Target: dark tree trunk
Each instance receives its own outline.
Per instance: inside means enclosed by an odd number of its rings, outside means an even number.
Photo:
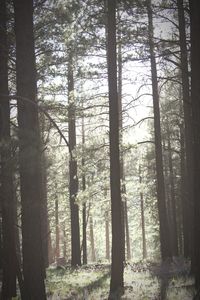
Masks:
[[[141,214],[142,231],[142,247],[143,255],[143,259],[146,259],[147,258],[147,254],[146,237],[145,223],[144,206],[144,200],[143,193],[144,192],[140,191],[140,198]],[[141,186],[142,183],[141,168],[139,165],[139,180]]]
[[[122,47],[121,34],[121,30],[119,27],[118,32],[118,57],[117,55],[118,61],[118,95],[119,117],[119,127],[120,149],[120,177],[122,182],[122,186],[121,190],[122,198],[124,198],[122,202],[122,208],[123,212],[122,216],[123,230],[123,244],[124,248],[123,252],[124,260],[125,261],[127,256],[127,260],[131,260],[130,239],[129,231],[128,212],[127,208],[126,189],[125,179],[124,166],[124,157],[122,149],[123,143],[123,122],[122,101]],[[119,14],[119,10],[118,12],[118,22],[120,17]],[[125,252],[125,247],[127,252],[126,254]],[[126,248],[125,246],[126,243]]]
[[[94,238],[93,221],[93,219],[91,215],[90,218],[90,235],[91,251],[91,261],[94,262],[96,261],[95,247]]]
[[[179,229],[179,248],[183,250],[180,252],[185,255],[185,250],[187,246],[184,245],[187,239],[184,238],[185,235],[186,237],[188,233],[187,226],[187,225],[184,220],[183,222],[184,218],[186,221],[186,216],[185,216],[187,213],[185,205],[183,203],[183,199],[186,197],[185,192],[185,148],[184,129],[182,123],[180,126],[180,167],[181,173],[180,192],[180,197],[181,197],[179,205],[180,207],[179,219],[182,215],[182,219],[179,222],[180,226],[179,224],[180,231]],[[181,247],[182,244],[182,248]]]
[[[1,211],[1,207],[0,210],[0,271],[2,268],[3,259],[2,261],[3,250],[2,237],[2,220]]]
[[[193,167],[194,189],[194,252],[193,263],[195,278],[195,284],[197,289],[200,289],[200,234],[200,185],[200,161],[199,157],[200,149],[200,83],[200,41],[199,37],[200,27],[200,1],[190,1],[191,19],[191,76],[192,74],[191,83],[191,98],[192,102],[193,136],[194,137],[193,144],[194,163]]]
[[[87,264],[87,228],[86,213],[86,203],[84,203],[83,206],[82,216],[83,218],[83,264]]]
[[[171,252],[169,231],[169,227],[167,217],[166,205],[165,192],[164,178],[163,169],[163,157],[162,153],[161,132],[160,119],[159,96],[158,91],[157,72],[155,55],[154,50],[154,43],[153,24],[152,9],[151,4],[151,0],[148,0],[147,3],[149,34],[149,40],[150,54],[151,66],[152,86],[153,98],[154,120],[155,147],[156,160],[157,190],[158,207],[159,217],[160,236],[161,256],[163,260],[171,256]]]
[[[183,216],[184,238],[184,256],[187,257],[191,256],[192,252],[192,233],[192,225],[191,221],[193,218],[192,210],[193,212],[193,205],[191,200],[190,202],[191,197],[193,200],[193,175],[192,168],[193,170],[192,153],[192,124],[191,120],[192,116],[191,107],[190,90],[189,83],[188,60],[188,54],[186,40],[185,20],[183,4],[183,0],[177,0],[178,11],[179,27],[179,36],[181,55],[181,67],[182,87],[183,109],[184,113],[185,127],[185,151],[186,155],[185,174],[185,190],[184,197],[182,203],[184,207],[184,211],[186,212]]]
[[[120,179],[122,183],[121,192],[121,197],[124,198],[122,202],[122,214],[123,234],[123,248],[124,246],[123,253],[123,259],[125,262],[126,258],[125,247],[126,238],[126,234],[127,230],[126,229],[126,225],[128,222],[128,218],[126,214],[127,210],[125,211],[126,193],[125,179],[124,172],[124,159],[122,150],[123,138],[123,125],[122,104],[122,52],[121,37],[121,33],[120,24],[118,27],[118,51],[117,56],[118,76],[118,100],[119,120],[119,138],[120,158]],[[118,22],[120,22],[120,18],[118,10]],[[130,249],[127,248],[127,253]]]
[[[124,285],[123,274],[123,248],[124,250],[123,239],[122,204],[121,198],[120,177],[120,165],[119,142],[119,113],[118,104],[117,81],[117,67],[116,62],[117,58],[116,51],[116,0],[108,0],[108,13],[107,40],[107,51],[108,73],[109,99],[109,115],[110,135],[109,133],[110,141],[110,176],[111,198],[111,205],[112,227],[112,257],[111,272],[110,295],[110,299],[114,298],[116,293],[123,292]]]
[[[13,170],[11,150],[10,125],[10,108],[8,96],[8,55],[7,42],[6,19],[7,12],[6,9],[6,1],[0,0],[0,115],[1,125],[0,132],[1,146],[0,150],[1,158],[1,193],[2,225],[3,249],[3,271],[2,294],[2,299],[10,299],[16,295],[16,260],[15,237],[15,222],[14,207],[15,209],[14,200],[13,175]]]
[[[79,208],[76,202],[76,198],[78,191],[77,163],[77,161],[73,151],[76,147],[76,126],[75,109],[74,88],[73,65],[73,60],[71,52],[69,55],[68,68],[68,99],[69,103],[68,112],[69,139],[70,153],[71,151],[69,166],[70,180],[69,184],[70,200],[71,222],[71,263],[74,268],[78,265],[81,265],[80,236],[79,217]]]
[[[44,279],[44,265],[42,251],[41,222],[42,185],[41,162],[41,151],[40,136],[37,104],[37,94],[36,75],[35,56],[33,26],[33,0],[14,0],[15,20],[16,46],[16,67],[18,106],[19,145],[20,175],[21,190],[22,210],[22,236],[23,258],[23,270],[26,299],[41,300],[46,299]]]

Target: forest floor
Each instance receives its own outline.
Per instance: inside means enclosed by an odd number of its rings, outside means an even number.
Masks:
[[[121,299],[125,300],[192,300],[195,294],[194,283],[193,279],[189,274],[189,263],[177,258],[177,259],[170,263],[168,262],[162,264],[150,262],[128,263],[125,268],[124,278],[125,286],[125,292]],[[50,267],[47,272],[47,288],[48,300],[101,300],[108,299],[109,286],[110,280],[110,265],[106,264],[93,264],[84,266],[72,270],[70,267]]]

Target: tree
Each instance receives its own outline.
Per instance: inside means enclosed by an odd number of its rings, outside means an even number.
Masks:
[[[86,202],[83,203],[82,214],[82,237],[83,235],[82,241],[83,259],[83,264],[87,264],[87,223],[86,206]],[[84,120],[84,116],[82,116],[82,122],[81,126],[82,132],[82,157],[81,161],[82,173],[82,187],[83,193],[86,189],[86,185],[85,166],[84,150],[85,142],[85,133]]]
[[[23,262],[23,271],[26,299],[46,299],[44,279],[44,265],[42,251],[41,222],[40,212],[41,214],[42,192],[41,147],[37,103],[37,87],[34,44],[33,23],[33,0],[14,0],[15,25],[16,43],[16,76],[18,117],[19,137],[19,164],[21,191],[22,219],[22,240]]]
[[[8,95],[9,95],[8,86],[8,55],[7,32],[7,12],[6,1],[2,0],[0,2],[0,123],[0,133],[1,145],[0,149],[1,161],[1,197],[2,219],[3,258],[3,271],[2,294],[2,299],[9,299],[16,296],[16,256],[15,233],[15,206],[13,182],[13,164],[11,150],[10,121],[10,105]]]
[[[76,153],[75,155],[76,145],[76,116],[74,92],[74,86],[73,63],[73,59],[72,48],[69,53],[68,70],[68,102],[69,100],[68,109],[69,142],[70,152],[71,152],[69,166],[69,173],[70,178],[69,182],[70,198],[71,225],[71,253],[72,257],[71,262],[72,266],[74,267],[81,264],[80,238],[79,215],[79,208],[76,202],[76,198],[78,191],[78,183],[77,166]]]
[[[200,283],[200,244],[199,240],[200,232],[200,204],[199,200],[200,196],[200,186],[199,182],[200,174],[200,161],[199,157],[200,149],[200,84],[199,86],[200,78],[200,41],[198,37],[200,29],[200,1],[190,1],[191,27],[191,93],[192,111],[193,123],[192,121],[193,135],[193,159],[194,165],[193,169],[194,187],[194,255],[193,262],[195,278],[195,284],[199,295]]]
[[[59,218],[59,211],[58,207],[59,209],[58,202],[58,197],[56,194],[55,199],[55,221],[56,237],[55,254],[55,258],[57,263],[58,261],[58,260],[60,256],[60,235]]]
[[[108,74],[109,100],[109,126],[110,130],[109,134],[110,144],[110,177],[111,199],[112,232],[112,257],[111,272],[110,295],[110,299],[114,299],[115,295],[123,291],[124,286],[123,277],[123,234],[122,211],[122,206],[120,184],[120,165],[119,142],[119,111],[118,104],[117,81],[116,49],[116,1],[107,0],[107,7],[108,9],[107,14],[108,18],[107,23],[107,52]]]
[[[125,180],[124,163],[123,142],[123,120],[122,99],[122,67],[122,41],[120,25],[119,24],[118,33],[118,41],[117,39],[118,45],[117,57],[118,75],[118,96],[119,118],[119,127],[120,149],[120,179],[122,183],[121,192],[123,200],[122,203],[122,208],[123,212],[122,219],[124,230],[123,228],[124,250],[124,261],[126,260],[125,245],[126,242],[127,257],[127,261],[131,259],[130,241],[129,228],[128,215],[127,204],[126,187]],[[119,9],[118,12],[118,22],[120,23]]]
[[[141,217],[142,233],[142,245],[143,255],[143,259],[146,259],[147,258],[147,254],[146,237],[145,223],[144,206],[144,198],[142,189],[142,185],[140,188],[141,189],[140,192],[140,199],[141,213]],[[141,167],[139,164],[139,182],[141,186],[142,184],[142,178],[141,171]]]
[[[192,247],[192,234],[191,236],[192,227],[191,223],[192,217],[192,208],[193,210],[192,202],[188,200],[190,197],[193,198],[193,189],[192,156],[192,124],[191,120],[192,116],[191,110],[190,87],[189,83],[188,60],[188,55],[186,38],[185,19],[184,11],[183,0],[177,0],[178,13],[179,25],[179,39],[181,54],[180,52],[181,64],[182,92],[183,106],[184,113],[185,145],[186,163],[185,170],[185,174],[182,175],[185,177],[185,183],[186,187],[184,188],[185,192],[183,195],[182,203],[183,209],[183,222],[184,244],[184,256],[187,257],[191,255]]]
[[[163,168],[162,146],[161,137],[160,112],[159,101],[158,87],[157,76],[156,62],[154,50],[154,43],[153,24],[152,9],[151,4],[151,0],[147,0],[148,22],[148,27],[149,43],[151,66],[152,89],[153,95],[154,122],[155,146],[156,161],[157,187],[157,194],[158,204],[159,218],[160,234],[161,256],[163,260],[171,256],[170,241],[169,228],[168,224],[166,207],[164,179]]]

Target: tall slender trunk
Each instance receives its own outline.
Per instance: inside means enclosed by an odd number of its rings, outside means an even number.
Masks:
[[[116,48],[116,0],[107,0],[108,7],[107,34],[107,51],[108,73],[109,99],[109,122],[110,130],[109,134],[110,142],[110,176],[111,198],[111,206],[112,228],[112,257],[111,272],[110,295],[110,299],[120,292],[123,292],[124,285],[123,274],[123,261],[124,257],[123,252],[124,247],[123,244],[123,240],[122,205],[121,197],[120,178],[120,172],[119,133],[119,111],[118,104],[117,81],[117,68],[116,59],[117,61]]]
[[[129,250],[126,246],[125,248],[126,237],[126,232],[127,232],[126,228],[126,224],[128,220],[125,209],[126,195],[125,190],[126,192],[124,173],[124,159],[122,150],[123,140],[123,126],[122,105],[122,55],[121,34],[121,30],[119,26],[118,27],[118,33],[117,37],[118,37],[117,41],[118,45],[117,62],[118,70],[118,100],[119,120],[119,138],[120,158],[120,179],[122,183],[121,191],[122,199],[123,199],[122,204],[122,214],[123,234],[123,247],[124,247],[123,251],[124,261],[126,260],[126,256],[125,249],[126,247],[127,249],[127,253],[130,249]],[[120,21],[119,18],[119,9],[117,12],[118,18],[118,22]]]
[[[83,226],[82,224],[83,228],[83,264],[87,264],[87,222],[86,218],[87,220],[86,213],[86,203],[84,203],[83,206],[82,216],[83,218]]]
[[[75,109],[74,88],[73,65],[73,58],[72,53],[69,53],[68,70],[68,99],[69,103],[68,112],[69,139],[70,153],[71,151],[69,166],[70,180],[69,184],[70,200],[71,222],[71,263],[73,267],[81,264],[80,238],[79,215],[79,208],[76,202],[76,198],[78,191],[78,186],[77,165],[77,161],[75,156],[73,152],[76,147],[76,124]]]
[[[179,238],[179,248],[183,243],[183,246],[182,252],[186,257],[186,252],[185,250],[187,246],[188,245],[184,245],[185,244],[187,239],[184,238],[185,235],[186,237],[188,233],[187,226],[186,222],[184,221],[183,220],[186,220],[186,216],[185,215],[187,214],[186,207],[187,206],[183,205],[183,200],[185,197],[185,148],[184,129],[182,123],[180,126],[180,167],[181,173],[180,192],[181,200],[179,205],[181,209],[180,210],[179,219],[181,215],[182,216],[182,220],[180,227],[182,227],[180,231],[181,235],[181,242]]]
[[[124,156],[122,148],[123,146],[123,124],[122,103],[122,47],[121,34],[121,30],[119,27],[118,32],[118,53],[117,57],[118,69],[118,95],[119,117],[119,127],[120,149],[120,176],[122,184],[121,192],[123,200],[122,203],[122,208],[123,212],[122,216],[123,230],[123,236],[124,242],[123,240],[124,252],[124,261],[126,260],[126,256],[127,256],[127,260],[131,260],[130,239],[129,231],[128,212],[127,208],[126,187],[125,181],[124,164]],[[118,20],[119,18],[119,10],[118,12]],[[126,243],[126,248],[125,246]]]
[[[126,244],[127,256],[127,260],[130,260],[131,258],[131,254],[130,239],[129,227],[128,216],[128,212],[127,201],[125,198],[124,205],[124,217],[125,221],[124,219],[125,227],[125,234],[126,240],[125,238]]]
[[[146,259],[147,258],[147,254],[146,237],[145,223],[144,206],[144,200],[143,193],[144,192],[140,191],[140,200],[141,214],[142,230],[142,247],[143,255],[143,259]],[[141,167],[140,165],[139,167],[139,181],[140,185],[142,184]]]
[[[6,1],[2,0],[0,2],[0,121],[0,133],[1,145],[0,149],[1,161],[1,198],[2,220],[3,256],[3,271],[2,294],[2,299],[10,299],[16,295],[16,260],[15,237],[15,222],[14,207],[15,209],[14,200],[13,175],[13,167],[11,149],[10,124],[10,108],[8,96],[8,52],[6,22],[7,16]]]
[[[3,252],[2,248],[3,250],[2,237],[2,218],[1,209],[1,205],[0,207],[0,271],[2,268],[3,262],[2,258]]]
[[[56,261],[59,259],[60,255],[60,236],[59,219],[59,213],[58,202],[58,198],[56,194],[55,205],[55,222],[56,236],[56,240],[55,253],[55,257]]]
[[[110,212],[106,211],[105,220],[105,229],[106,245],[106,258],[109,262],[110,260],[110,242],[109,227],[109,213]]]
[[[19,143],[20,180],[21,186],[22,216],[22,237],[23,259],[23,270],[26,299],[46,299],[44,279],[44,265],[42,251],[41,222],[42,185],[41,158],[41,147],[37,104],[37,86],[36,77],[35,54],[33,28],[33,0],[14,0],[15,22],[16,44],[16,68],[18,111]]]
[[[157,192],[158,206],[159,218],[160,236],[161,256],[163,260],[171,256],[170,238],[169,231],[169,227],[167,217],[166,205],[165,192],[164,178],[163,169],[163,158],[162,151],[161,134],[160,117],[159,96],[158,91],[157,72],[155,55],[154,50],[154,43],[153,22],[152,11],[151,0],[147,0],[148,22],[148,28],[149,40],[150,54],[151,68],[152,86],[153,98],[154,120],[155,147],[156,162]]]
[[[199,157],[200,149],[200,83],[199,85],[200,79],[200,39],[198,38],[200,30],[200,1],[190,1],[191,25],[191,92],[192,108],[192,112],[193,140],[193,156],[194,162],[193,166],[194,190],[194,199],[193,197],[194,205],[194,256],[192,256],[192,263],[194,268],[195,280],[196,289],[200,290],[200,238],[199,240],[200,232],[200,200],[199,202],[200,194],[200,184],[199,180],[200,176],[200,161]]]
[[[172,157],[172,153],[170,137],[169,127],[167,124],[168,138],[168,150],[169,168],[169,172],[170,186],[171,192],[170,190],[171,214],[171,224],[172,230],[171,234],[172,246],[172,253],[174,256],[178,256],[178,240],[177,227],[177,223],[176,210],[177,212],[176,203],[175,189],[174,182],[174,175]]]
[[[63,232],[63,256],[65,261],[66,261],[67,255],[67,238],[66,229],[64,225]]]
[[[190,201],[191,197],[193,200],[193,175],[192,168],[193,170],[192,153],[192,114],[190,92],[189,78],[188,65],[188,53],[186,40],[185,18],[184,13],[183,0],[177,0],[178,13],[179,27],[179,38],[181,54],[181,68],[182,88],[183,110],[184,114],[185,128],[185,151],[186,155],[185,174],[185,191],[184,195],[183,202],[184,209],[186,213],[183,215],[184,237],[184,256],[187,257],[191,256],[192,252],[193,236],[192,231],[193,209],[193,203]]]
[[[49,226],[48,208],[47,205],[47,172],[46,167],[47,169],[46,160],[46,156],[43,150],[42,157],[42,198],[41,213],[41,217],[42,237],[42,246],[43,252],[44,268],[47,268],[49,265],[49,259],[48,246],[50,237]]]
[[[94,238],[93,221],[93,219],[91,215],[90,218],[90,235],[91,251],[91,261],[94,262],[96,261],[95,247]]]
[[[82,245],[83,249],[83,264],[87,264],[87,226],[86,207],[86,203],[87,202],[83,203],[82,214],[82,223],[83,237],[83,241]],[[84,149],[85,143],[85,132],[84,119],[84,115],[82,118],[82,149],[83,147],[82,156],[82,190],[85,191],[86,187],[85,169]]]
[[[178,256],[179,253],[178,248],[178,242],[177,223],[177,219],[176,214],[177,216],[176,210],[177,212],[176,203],[175,189],[174,182],[174,174],[172,157],[172,153],[170,137],[169,127],[167,124],[167,129],[168,139],[167,144],[168,142],[168,149],[169,167],[169,175],[170,185],[170,189],[171,215],[171,223],[172,231],[171,235],[172,245],[172,253],[174,256]]]

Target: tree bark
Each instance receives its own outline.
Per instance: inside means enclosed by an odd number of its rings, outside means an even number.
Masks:
[[[7,33],[7,28],[6,24],[7,20],[7,16],[6,1],[0,0],[0,123],[0,133],[1,145],[0,149],[1,159],[1,193],[2,225],[3,253],[2,252],[3,260],[3,270],[2,293],[2,299],[10,299],[16,295],[16,257],[15,234],[15,220],[14,207],[15,209],[14,198],[13,173],[13,166],[11,150],[10,123],[10,106],[8,97],[8,56]]]
[[[73,60],[72,53],[69,53],[68,70],[68,99],[69,103],[68,112],[69,139],[70,154],[71,153],[70,157],[69,167],[70,179],[69,185],[70,199],[71,223],[71,263],[74,268],[78,265],[81,265],[80,236],[79,217],[79,208],[76,202],[76,198],[78,191],[77,163],[77,161],[73,151],[75,150],[76,146],[76,126],[75,109],[74,88],[73,65]]]
[[[122,183],[121,191],[122,203],[122,214],[123,234],[123,248],[124,246],[123,252],[124,262],[126,259],[125,247],[126,237],[126,231],[127,233],[126,226],[126,219],[128,221],[125,209],[126,196],[125,191],[126,191],[124,173],[124,159],[122,151],[123,139],[123,126],[122,105],[122,59],[121,38],[121,30],[119,26],[118,27],[118,41],[117,39],[118,45],[117,61],[118,71],[118,100],[119,120],[119,138],[120,158],[120,179]],[[118,22],[120,22],[119,17],[119,11],[117,12],[118,18]],[[128,247],[127,250],[128,252]]]
[[[171,256],[170,238],[169,231],[169,227],[167,217],[166,205],[165,192],[164,178],[163,169],[163,161],[162,150],[161,135],[160,114],[158,89],[157,74],[156,62],[154,50],[154,46],[153,21],[152,13],[151,0],[147,0],[148,22],[148,27],[149,41],[150,53],[151,69],[152,85],[153,99],[154,121],[155,147],[156,163],[157,187],[158,210],[159,214],[160,239],[161,253],[162,261]]]
[[[185,132],[185,152],[186,156],[185,171],[185,191],[182,203],[184,207],[184,211],[186,212],[183,216],[184,238],[184,256],[187,257],[191,256],[192,252],[192,225],[191,220],[194,218],[192,213],[193,209],[192,201],[188,200],[193,197],[193,175],[192,168],[193,170],[192,153],[192,114],[191,107],[190,88],[189,83],[188,60],[188,54],[186,40],[185,18],[184,13],[183,0],[177,0],[178,13],[179,27],[179,39],[181,54],[181,68],[182,88],[183,110],[184,114]]]
[[[86,231],[87,227],[86,214],[86,203],[84,203],[83,206],[82,217],[83,215],[83,264],[87,264],[87,229]]]
[[[116,0],[107,0],[108,8],[108,13],[107,40],[107,51],[108,73],[109,99],[109,122],[110,130],[109,134],[110,142],[110,177],[111,199],[112,232],[112,257],[111,272],[110,295],[110,299],[114,298],[118,294],[122,292],[124,288],[123,271],[123,238],[122,207],[121,195],[120,180],[120,164],[119,141],[119,111],[118,104],[117,81],[117,67],[116,60],[117,62],[116,47]]]
[[[180,224],[179,227],[180,228],[179,233],[179,248],[183,250],[181,252],[184,256],[186,252],[185,250],[187,246],[183,246],[186,241],[186,239],[184,239],[184,235],[185,236],[188,234],[187,225],[183,220],[184,218],[186,221],[186,217],[185,214],[187,214],[186,208],[184,204],[183,206],[183,200],[185,196],[186,198],[185,191],[185,146],[184,131],[183,124],[181,124],[180,127],[180,167],[181,173],[180,192],[180,196],[181,198],[179,204],[180,209],[179,212],[179,219],[182,215],[182,219],[180,219],[179,223]],[[183,235],[182,233],[183,231]]]
[[[19,140],[19,151],[20,173],[22,212],[22,237],[23,259],[23,270],[26,299],[36,300],[37,299],[46,300],[44,278],[44,265],[42,251],[41,222],[42,185],[41,158],[41,150],[40,135],[38,115],[38,110],[35,104],[37,101],[37,86],[36,77],[35,54],[33,28],[33,0],[14,0],[15,22],[16,46],[16,76],[17,80],[18,112]],[[29,99],[29,101],[22,101],[22,99]]]
[[[0,210],[0,271],[2,269],[3,261],[2,259],[3,251],[2,236],[2,220],[1,207]]]
[[[199,240],[200,232],[200,204],[199,200],[200,196],[200,184],[199,180],[200,176],[200,161],[199,157],[200,149],[200,83],[200,45],[199,33],[200,31],[200,1],[190,1],[191,25],[191,89],[192,111],[192,115],[193,123],[192,121],[193,135],[193,162],[194,193],[194,257],[192,257],[194,270],[196,288],[199,290],[200,288],[200,238]]]

